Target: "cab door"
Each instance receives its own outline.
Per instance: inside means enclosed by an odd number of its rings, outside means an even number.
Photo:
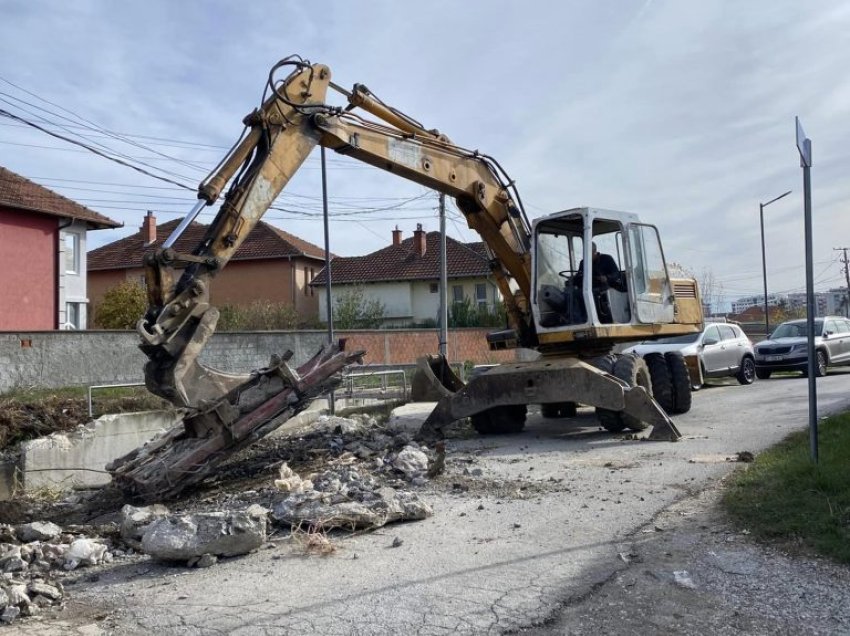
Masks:
[[[638,322],[648,324],[672,323],[674,319],[674,299],[657,230],[654,226],[634,223],[629,225],[627,236],[627,250],[630,284],[629,291]]]

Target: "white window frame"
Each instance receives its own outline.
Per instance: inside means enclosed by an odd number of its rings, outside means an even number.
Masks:
[[[80,248],[81,242],[80,235],[75,232],[66,232],[64,233],[65,267],[65,273],[76,274],[80,274]],[[69,257],[72,261],[71,269],[69,267]],[[71,243],[70,248],[71,252],[69,256],[69,238]]]

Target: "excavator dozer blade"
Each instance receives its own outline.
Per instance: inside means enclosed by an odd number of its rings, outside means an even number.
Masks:
[[[676,441],[682,436],[671,419],[642,386],[629,387],[621,380],[577,359],[571,358],[556,360],[543,359],[532,362],[518,362],[499,365],[463,384],[454,374],[446,371],[448,365],[437,356],[418,359],[418,366],[439,388],[443,396],[420,429],[419,436],[427,439],[441,436],[444,427],[453,422],[492,409],[517,405],[569,402],[580,403],[622,413],[653,427],[648,439]]]
[[[150,502],[172,499],[189,487],[197,484],[212,474],[219,465],[235,453],[272,432],[294,415],[307,408],[314,398],[335,388],[342,382],[341,372],[350,364],[362,362],[363,351],[345,353],[341,345],[326,345],[310,360],[293,371],[286,362],[291,352],[281,358],[273,358],[271,365],[254,373],[248,381],[230,390],[226,395],[199,408],[189,410],[182,423],[126,455],[115,460],[106,467],[118,487],[131,499]]]

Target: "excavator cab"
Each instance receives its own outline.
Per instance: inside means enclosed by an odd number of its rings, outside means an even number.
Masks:
[[[537,220],[532,228],[535,247],[532,251],[534,278],[531,304],[537,331],[543,342],[557,340],[557,334],[568,334],[570,340],[579,337],[609,337],[632,336],[631,325],[672,323],[674,319],[674,297],[657,231],[654,226],[642,224],[634,214],[589,208],[579,208],[557,213]]]

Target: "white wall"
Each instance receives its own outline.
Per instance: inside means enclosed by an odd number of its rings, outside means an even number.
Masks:
[[[428,319],[437,320],[439,309],[439,293],[430,291],[432,284],[437,285],[435,281],[406,281],[386,283],[365,284],[361,286],[366,298],[377,298],[385,305],[385,323],[395,326],[422,322]],[[502,299],[493,281],[485,278],[467,278],[465,279],[448,279],[448,303],[450,308],[453,300],[453,287],[458,286],[462,287],[464,295],[472,301],[477,302],[475,284],[485,284],[487,292],[486,303],[491,307]],[[326,289],[322,287],[315,292],[319,295],[319,320],[326,321]],[[357,286],[334,284],[332,290],[332,303],[341,294],[349,292]]]
[[[364,291],[364,300],[376,299],[383,303],[385,308],[384,316],[389,319],[401,319],[409,321],[412,317],[411,283],[406,282],[398,282],[380,283],[357,285],[349,285],[332,283],[332,301],[334,305],[339,296],[350,292],[359,287]],[[319,320],[327,321],[326,290],[323,286],[316,288],[316,292],[319,296]]]
[[[86,235],[87,229],[85,223],[76,221],[70,225],[61,229],[59,240],[58,277],[59,283],[59,324],[61,329],[70,319],[66,312],[67,303],[77,303],[79,307],[79,329],[86,329],[88,320],[87,311],[88,302],[86,280]],[[71,237],[76,237],[77,257],[73,268],[77,271],[68,271],[66,246]],[[59,223],[60,227],[67,223],[67,219],[61,219]]]

